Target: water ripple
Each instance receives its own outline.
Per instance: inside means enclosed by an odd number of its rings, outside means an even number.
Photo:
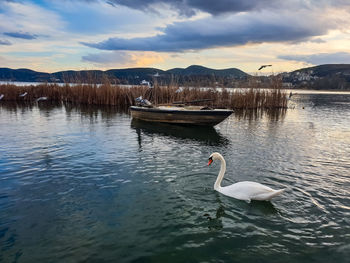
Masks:
[[[350,154],[349,143],[350,120],[344,114],[350,100],[349,96],[330,104],[312,95],[294,102],[298,105],[281,119],[232,117],[214,129],[194,129],[185,127],[142,124],[131,122],[130,116],[109,109],[60,107],[23,109],[15,113],[13,109],[1,105],[0,132],[1,140],[0,155],[0,261],[47,262],[148,262],[252,262],[259,258],[263,262],[306,262],[311,258],[319,262],[344,261],[349,254],[350,230],[350,201],[348,194],[350,183],[348,174]],[[245,180],[260,182],[274,188],[286,188],[285,193],[270,202],[246,202],[229,198],[218,193],[213,188],[220,166],[216,163],[209,168],[206,164],[210,153],[220,151],[228,163],[223,186]]]

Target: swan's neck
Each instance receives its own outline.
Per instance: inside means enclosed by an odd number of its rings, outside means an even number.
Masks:
[[[221,162],[221,166],[218,176],[214,185],[214,189],[217,190],[220,188],[221,188],[221,182],[223,179],[226,169],[226,163],[223,157],[221,156],[219,156],[219,158]]]

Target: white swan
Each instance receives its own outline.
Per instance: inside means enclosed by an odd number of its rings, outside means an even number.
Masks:
[[[252,200],[258,200],[262,201],[266,200],[270,200],[274,197],[281,194],[286,189],[275,190],[267,186],[263,185],[259,183],[248,181],[239,182],[228,186],[222,187],[220,185],[226,171],[226,163],[223,157],[220,153],[214,153],[209,156],[208,166],[215,160],[221,160],[221,166],[219,174],[214,185],[214,190],[215,190],[227,196],[242,200],[249,202]]]

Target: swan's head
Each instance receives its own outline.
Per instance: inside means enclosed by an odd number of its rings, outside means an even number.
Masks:
[[[222,158],[221,154],[220,154],[216,152],[214,153],[212,153],[209,158],[208,161],[208,166],[214,161]]]

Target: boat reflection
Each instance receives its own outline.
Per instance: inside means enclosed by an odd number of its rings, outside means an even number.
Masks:
[[[141,121],[143,120],[132,119],[131,128],[135,129],[138,136],[139,146],[141,147],[142,134],[149,135],[158,135],[172,137],[178,139],[188,139],[193,140],[209,145],[224,145],[228,143],[228,140],[217,132],[215,128],[208,126],[187,126],[172,124]]]

